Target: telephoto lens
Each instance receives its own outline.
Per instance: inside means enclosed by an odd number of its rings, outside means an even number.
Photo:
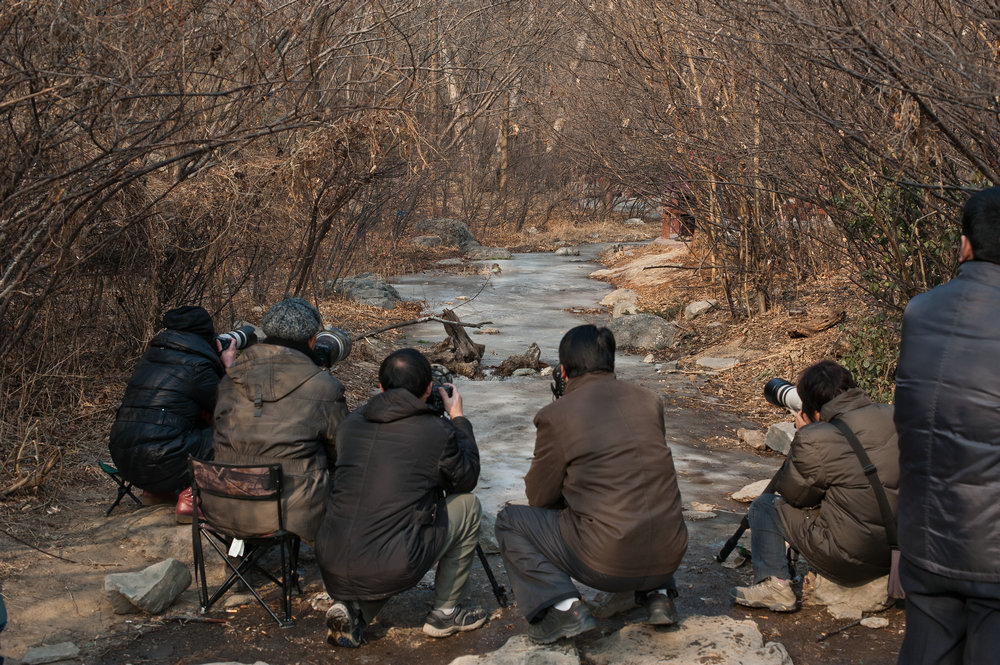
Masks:
[[[315,344],[313,350],[313,361],[322,367],[327,368],[344,359],[350,354],[352,346],[351,336],[345,331],[334,327],[328,327],[316,334]]]
[[[773,405],[783,407],[794,413],[800,411],[802,407],[802,402],[794,385],[786,380],[779,378],[773,378],[764,386],[764,395],[766,400]]]
[[[220,342],[223,351],[229,348],[230,344],[235,344],[236,349],[241,350],[257,342],[258,338],[255,329],[253,325],[245,325],[229,332],[218,335],[216,339]]]

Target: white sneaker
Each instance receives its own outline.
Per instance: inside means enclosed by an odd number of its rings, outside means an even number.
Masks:
[[[774,577],[769,577],[757,584],[750,586],[733,588],[730,593],[732,600],[737,604],[750,607],[765,608],[778,612],[795,612],[798,608],[797,598],[789,581]]]

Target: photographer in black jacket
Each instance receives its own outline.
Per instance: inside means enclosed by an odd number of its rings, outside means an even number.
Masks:
[[[189,455],[202,459],[211,459],[212,436],[211,421],[216,401],[217,387],[226,367],[232,364],[236,353],[236,344],[223,351],[216,337],[211,317],[203,307],[184,306],[165,312],[162,322],[165,330],[154,337],[130,378],[110,434],[109,448],[113,460],[124,478],[148,493],[172,496],[191,484],[187,476],[187,460]]]

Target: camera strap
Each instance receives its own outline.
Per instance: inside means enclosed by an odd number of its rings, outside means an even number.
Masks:
[[[863,470],[874,492],[884,523],[888,543],[891,550],[898,550],[897,525],[888,502],[884,487],[877,473],[877,469],[870,459],[863,446],[849,426],[837,417],[831,421],[841,432],[846,438],[862,465]]]

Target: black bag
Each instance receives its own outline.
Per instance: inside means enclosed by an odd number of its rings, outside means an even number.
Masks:
[[[871,485],[876,497],[886,530],[887,539],[891,553],[891,563],[887,589],[889,597],[899,599],[906,598],[899,576],[899,564],[900,554],[898,546],[897,525],[875,466],[871,461],[862,445],[852,430],[841,419],[835,419],[831,422],[839,429],[848,441],[862,465],[865,474]]]

